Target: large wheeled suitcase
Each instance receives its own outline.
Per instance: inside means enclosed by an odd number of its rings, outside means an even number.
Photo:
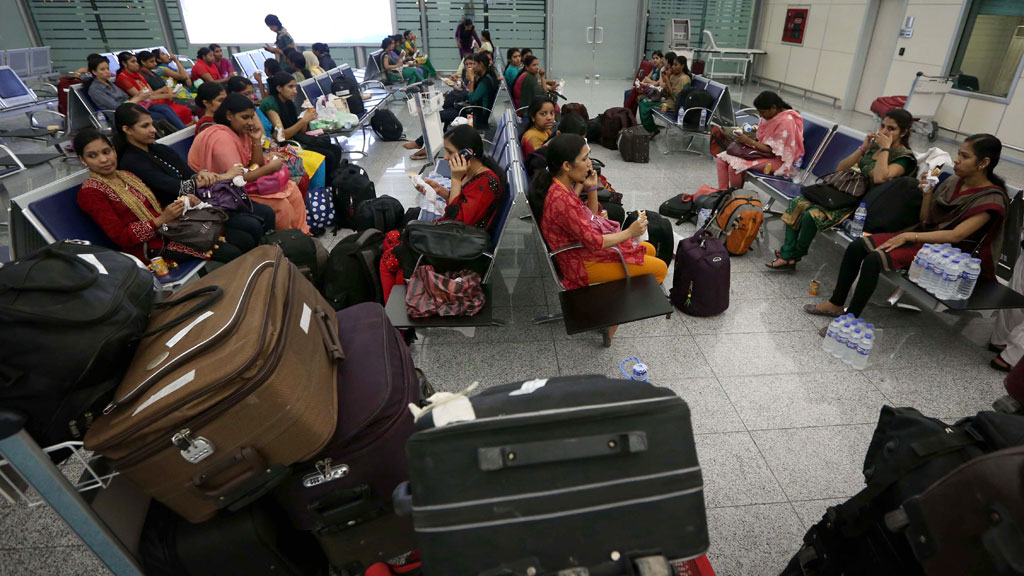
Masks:
[[[491,388],[471,398],[458,398],[432,407],[417,421],[417,432],[409,441],[411,508],[426,575],[460,576],[479,573],[541,575],[576,568],[575,574],[625,574],[625,564],[654,566],[668,559],[696,558],[709,548],[701,477],[687,404],[668,389],[643,382],[611,379],[592,375],[533,380]]]
[[[391,495],[396,486],[409,478],[404,445],[415,429],[408,405],[420,401],[419,381],[408,349],[401,335],[389,322],[382,306],[376,303],[362,303],[337,312],[338,338],[346,359],[338,365],[338,423],[332,437],[314,457],[293,466],[293,476],[280,485],[275,493],[297,528],[319,532],[332,531],[372,519],[391,510]]]
[[[885,521],[890,530],[903,531],[917,559],[928,576],[949,576],[965,574],[1021,574],[1024,570],[1024,445],[990,453],[963,464],[933,484],[922,493],[903,502],[901,508],[886,515]]]
[[[276,246],[260,246],[183,288],[173,297],[177,304],[151,314],[150,325],[159,325],[195,303],[202,295],[221,294],[215,302],[202,301],[205,310],[180,326],[143,340],[126,375],[109,406],[88,432],[84,445],[106,457],[114,468],[192,523],[210,519],[217,510],[253,499],[287,474],[289,466],[317,455],[332,437],[337,421],[336,361],[342,357],[332,308]]]
[[[617,142],[617,145],[623,160],[627,162],[646,163],[650,162],[650,148],[651,136],[643,126],[634,126],[620,131]]]

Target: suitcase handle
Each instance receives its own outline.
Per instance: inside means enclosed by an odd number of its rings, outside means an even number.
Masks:
[[[328,315],[319,305],[316,309],[316,320],[326,348],[332,359],[336,361],[346,359],[343,351],[337,331],[331,328]]]
[[[255,479],[274,472],[273,467],[268,466],[266,460],[256,449],[249,447],[242,447],[229,457],[212,464],[202,471],[195,473],[192,477],[192,485],[208,498],[219,500],[229,500],[227,496],[245,486]],[[245,469],[240,473],[220,486],[214,487],[207,486],[208,480],[241,463],[246,465]]]
[[[495,447],[483,447],[478,449],[478,463],[481,471],[494,471],[502,469],[557,462],[565,462],[582,459],[646,452],[648,447],[646,435],[642,430],[618,433],[507,445]]]

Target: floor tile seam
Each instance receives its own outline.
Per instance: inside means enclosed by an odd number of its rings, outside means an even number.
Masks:
[[[47,545],[43,544],[39,545],[15,546],[6,546],[0,545],[0,553],[5,552],[13,551],[30,550],[51,549],[89,548],[82,540],[79,544],[51,545]],[[78,536],[72,533],[76,539]]]
[[[804,332],[817,332],[816,330],[800,329],[794,329],[792,330],[779,330],[757,331],[724,332],[705,332],[693,334],[691,335],[698,336],[732,335],[757,334],[766,334]]]
[[[868,422],[856,423],[848,423],[810,426],[796,426],[773,428],[758,428],[749,430],[749,432],[770,432],[788,430],[808,430],[817,429],[836,428],[872,425],[877,424],[877,420],[873,420]]]
[[[716,510],[736,508],[741,508],[757,506],[778,505],[783,505],[788,504],[792,506],[792,502],[785,500],[778,500],[780,501],[758,502],[742,504],[720,505],[705,505],[705,510]],[[800,518],[798,514],[796,518]]]

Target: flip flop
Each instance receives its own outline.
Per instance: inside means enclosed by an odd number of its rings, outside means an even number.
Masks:
[[[796,262],[789,263],[781,265],[775,266],[773,261],[765,264],[766,267],[773,270],[795,270],[796,266]]]
[[[842,315],[842,312],[830,312],[822,311],[818,309],[816,304],[807,304],[803,306],[803,311],[811,315],[822,316],[830,318],[836,318]]]
[[[427,160],[427,155],[425,151],[421,149],[415,153],[410,156],[410,160]]]

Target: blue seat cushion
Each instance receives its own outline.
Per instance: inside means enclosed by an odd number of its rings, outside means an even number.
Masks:
[[[80,186],[76,185],[50,196],[34,201],[29,205],[29,209],[39,220],[56,240],[76,239],[88,241],[93,244],[113,249],[120,250],[106,235],[103,231],[77,204],[77,196]]]

